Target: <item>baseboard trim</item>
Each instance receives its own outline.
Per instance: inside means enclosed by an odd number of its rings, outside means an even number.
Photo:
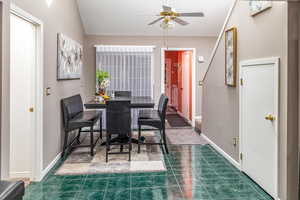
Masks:
[[[41,181],[47,174],[55,165],[60,159],[61,157],[61,151],[51,162],[42,172],[40,177],[38,181]]]
[[[209,144],[217,151],[222,155],[232,164],[237,168],[240,170],[241,170],[241,166],[240,163],[235,160],[228,154],[224,151],[216,144],[205,135],[206,134],[201,133],[201,136],[208,141]]]
[[[30,178],[32,175],[30,171],[26,171],[22,172],[10,172],[10,178]]]
[[[191,120],[187,119],[184,115],[184,114],[179,111],[177,111],[177,114],[181,116],[187,123],[189,123],[191,127],[194,127]]]

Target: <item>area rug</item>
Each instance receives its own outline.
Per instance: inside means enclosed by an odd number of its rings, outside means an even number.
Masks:
[[[168,114],[167,116],[166,114],[166,119],[168,123],[170,126],[171,127],[173,128],[178,127],[190,127],[191,125],[182,117],[178,114]]]
[[[166,129],[166,135],[170,144],[177,145],[192,144],[192,145],[196,144],[200,144],[203,145],[208,144],[208,142],[192,128],[188,128],[190,129]]]
[[[133,147],[131,155],[131,162],[128,161],[128,155],[121,154],[113,155],[109,155],[109,160],[107,164],[105,160],[106,146],[99,145],[103,142],[101,139],[95,148],[95,153],[94,158],[90,156],[90,148],[78,148],[72,152],[64,162],[55,173],[57,175],[70,175],[106,173],[127,173],[150,172],[155,172],[166,171],[163,156],[161,149],[159,145],[151,145],[153,146],[143,145],[141,147],[141,154],[136,153],[138,148],[137,144],[133,144]],[[154,131],[149,131],[147,132],[143,132],[143,136],[146,138],[146,142],[153,142],[157,140],[157,137]],[[120,146],[113,146],[112,151],[120,151]],[[89,144],[89,137],[85,137],[83,144]],[[137,132],[133,133],[134,138],[137,138]],[[124,147],[124,151],[128,151],[128,147]]]

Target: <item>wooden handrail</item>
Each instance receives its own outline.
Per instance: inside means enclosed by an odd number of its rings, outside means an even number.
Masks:
[[[229,11],[222,28],[217,40],[216,44],[213,50],[210,58],[208,64],[208,66],[202,80],[199,82],[201,87],[202,85],[203,87],[204,82],[211,67],[212,62],[216,54],[218,48],[222,39],[222,37],[224,33],[226,30],[227,25],[234,9],[236,5],[236,3],[240,0],[234,0],[234,1]]]

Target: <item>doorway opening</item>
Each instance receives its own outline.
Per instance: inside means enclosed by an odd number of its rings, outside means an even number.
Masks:
[[[166,117],[168,124],[169,128],[176,128],[189,127],[193,126],[194,118],[194,94],[194,87],[193,83],[194,77],[194,49],[163,49],[163,76],[164,78],[162,82],[163,84],[162,89],[169,99],[169,104]]]
[[[42,146],[43,142],[42,136],[43,130],[43,115],[42,111],[43,93],[43,63],[42,59],[43,53],[42,37],[43,33],[43,26],[42,22],[14,5],[11,5],[10,22],[10,95],[10,152],[9,175],[9,179],[21,179],[27,181],[39,181],[42,177],[43,161],[42,156],[43,150]]]

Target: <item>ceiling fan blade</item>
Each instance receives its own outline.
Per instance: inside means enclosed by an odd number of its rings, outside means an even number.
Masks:
[[[163,11],[166,12],[171,12],[172,10],[172,8],[168,6],[163,5]]]
[[[173,20],[179,24],[184,26],[189,24],[189,23],[179,18],[174,18]]]
[[[178,16],[183,17],[204,17],[204,13],[202,12],[196,12],[192,13],[178,13],[177,12]]]
[[[163,19],[165,18],[163,17],[161,17],[159,18],[148,24],[148,25],[152,25],[158,22]]]

